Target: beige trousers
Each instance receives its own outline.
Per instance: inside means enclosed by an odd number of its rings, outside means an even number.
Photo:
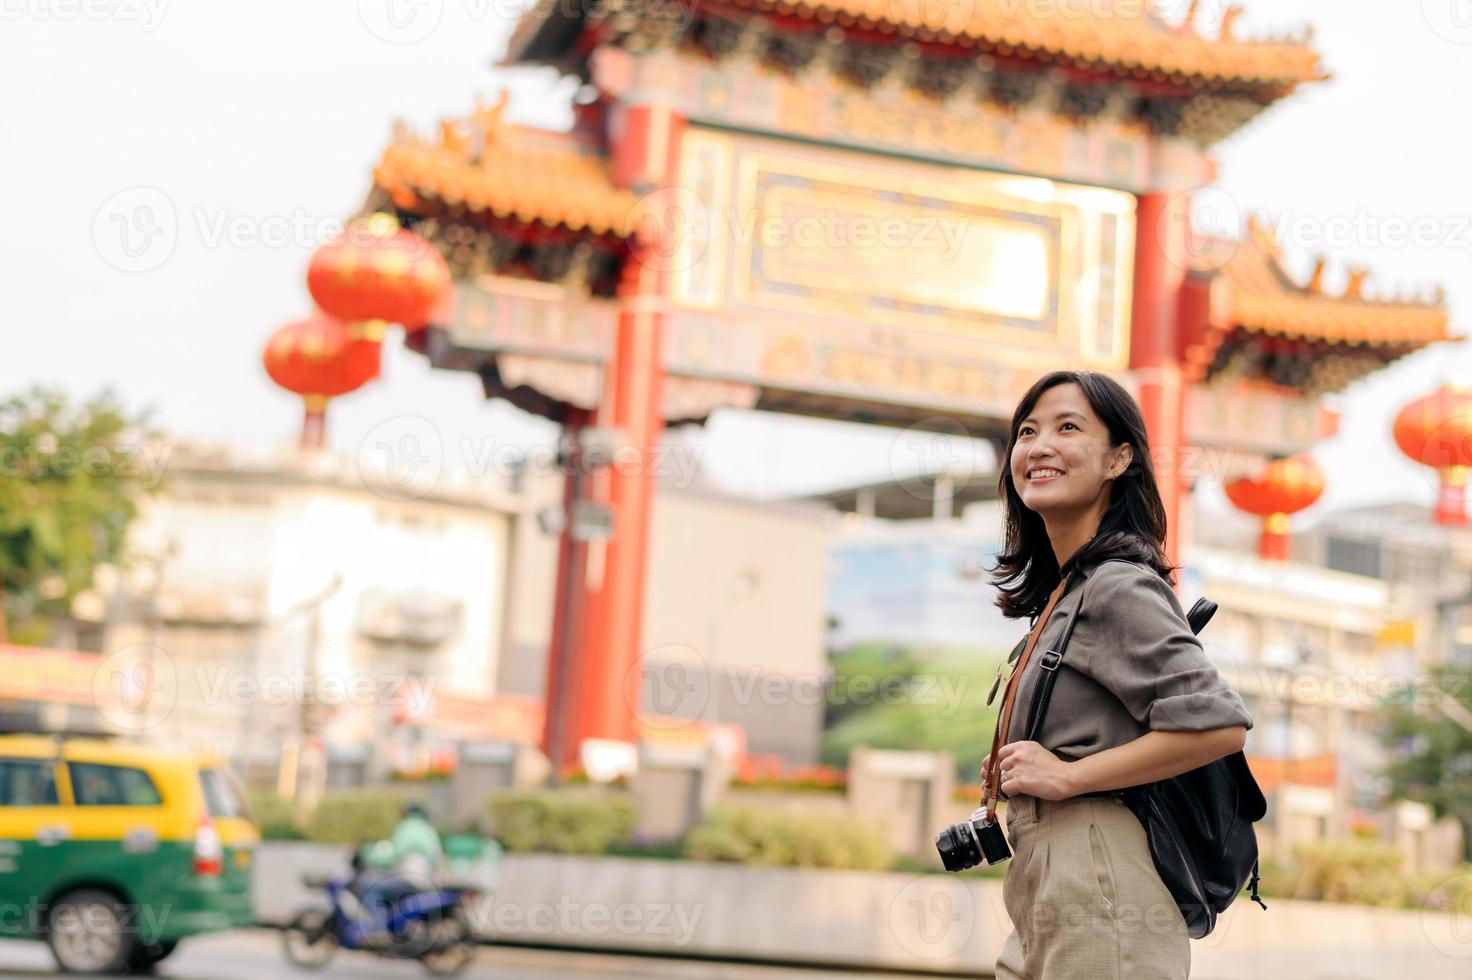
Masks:
[[[1187,980],[1190,969],[1189,939],[1184,918],[1154,867],[1142,826],[1120,797],[1076,797],[1059,801],[1016,795],[1005,803],[1005,829],[1012,851],[1003,882],[1003,902],[1014,927],[1006,939],[996,965],[997,980]]]

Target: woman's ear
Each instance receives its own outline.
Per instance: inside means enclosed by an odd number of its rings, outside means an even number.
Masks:
[[[1131,443],[1125,441],[1116,449],[1111,471],[1110,478],[1115,479],[1127,472],[1133,460],[1133,447]]]

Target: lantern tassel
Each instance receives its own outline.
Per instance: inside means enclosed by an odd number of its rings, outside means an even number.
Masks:
[[[1466,527],[1468,522],[1465,506],[1465,491],[1468,478],[1468,468],[1455,466],[1445,468],[1440,471],[1441,479],[1434,517],[1438,525],[1452,527]]]
[[[301,448],[308,450],[315,450],[323,448],[325,441],[325,417],[328,399],[319,395],[304,396],[305,411],[300,441]]]
[[[1288,517],[1286,513],[1276,512],[1265,517],[1263,521],[1258,550],[1260,559],[1271,561],[1287,561],[1291,554]]]

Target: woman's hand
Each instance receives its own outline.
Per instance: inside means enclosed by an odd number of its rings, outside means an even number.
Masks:
[[[1072,763],[1060,759],[1035,741],[1017,741],[1003,746],[998,757],[999,787],[1010,796],[1027,795],[1050,800],[1063,800],[1078,794]],[[1000,775],[1003,771],[1006,775],[1004,780]]]

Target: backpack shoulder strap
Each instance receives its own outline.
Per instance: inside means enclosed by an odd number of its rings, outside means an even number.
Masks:
[[[1037,741],[1057,674],[1057,669],[1061,662],[1074,627],[1083,608],[1090,576],[1080,585],[1080,599],[1066,625],[1065,632],[1057,648],[1044,653],[1039,660],[1039,666],[1043,673],[1039,680],[1029,712],[1025,738],[1030,741]],[[1132,564],[1141,564],[1127,558],[1109,558],[1097,563],[1101,565],[1115,561],[1128,562]]]
[[[1025,739],[1036,742],[1057,675],[1057,667],[1061,662],[1074,626],[1082,609],[1087,594],[1088,578],[1081,586],[1080,600],[1067,624],[1065,633],[1057,649],[1048,651],[1040,657],[1039,668],[1045,672],[1040,678],[1029,713]],[[1193,607],[1188,618],[1188,623],[1193,633],[1198,633],[1216,610],[1216,604],[1201,598]],[[1249,772],[1248,781],[1260,799],[1261,795]],[[1111,558],[1099,563],[1104,564],[1110,561],[1132,561],[1125,558]],[[1254,804],[1250,809],[1258,809]]]
[[[1039,659],[1039,667],[1042,672],[1030,706],[1024,740],[1036,742],[1060,665],[1083,605],[1088,583],[1087,578],[1080,585],[1080,600],[1066,623],[1064,633],[1056,649],[1047,650]]]

